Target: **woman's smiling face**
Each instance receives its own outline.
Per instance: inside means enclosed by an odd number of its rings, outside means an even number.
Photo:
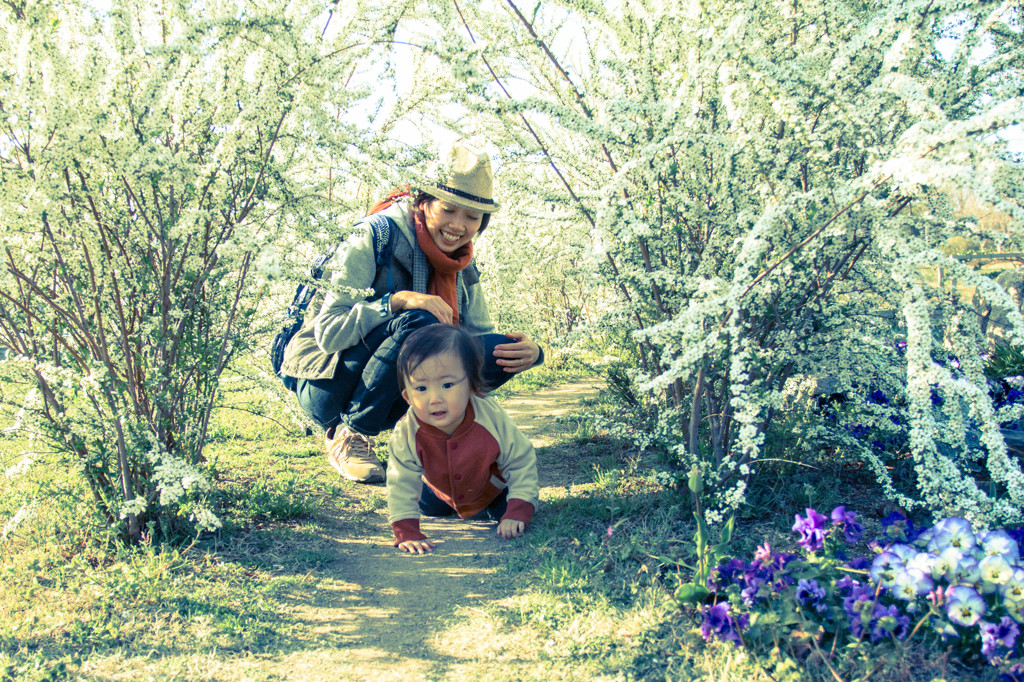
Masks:
[[[480,229],[483,213],[478,211],[467,209],[450,203],[442,199],[433,199],[423,204],[423,209],[427,232],[441,251],[448,254],[452,253],[470,242]]]

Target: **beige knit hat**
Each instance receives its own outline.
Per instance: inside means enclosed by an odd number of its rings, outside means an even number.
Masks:
[[[452,204],[484,213],[495,213],[500,207],[492,198],[492,190],[493,180],[490,159],[487,153],[471,148],[465,140],[459,140],[454,144],[447,168],[448,172],[441,175],[448,177],[435,184],[422,187],[422,191],[436,198],[442,199]]]

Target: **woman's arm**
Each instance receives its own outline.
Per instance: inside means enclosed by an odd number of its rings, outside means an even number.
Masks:
[[[325,296],[324,302],[314,322],[314,337],[319,347],[326,353],[338,352],[356,345],[358,341],[389,318],[381,315],[379,303],[366,300],[366,291],[371,289],[376,275],[376,260],[374,252],[372,230],[367,223],[338,246],[329,264],[331,272],[330,289]]]
[[[533,367],[542,357],[542,352],[539,345],[530,340],[526,335],[520,332],[508,332],[504,334],[510,338],[512,342],[497,345],[494,349],[494,353],[498,365],[503,367],[506,373],[517,373]]]
[[[404,290],[395,292],[391,295],[391,306],[393,314],[406,310],[421,309],[431,313],[442,323],[451,324],[453,319],[453,312],[450,306],[440,297],[411,291]]]
[[[504,368],[504,372],[513,373],[523,371],[543,361],[543,353],[540,347],[521,332],[508,332],[509,343],[496,346],[494,354],[498,365]],[[467,310],[464,319],[460,320],[460,326],[470,333],[476,335],[489,334],[494,332],[494,326],[490,317],[485,297],[478,280],[474,279],[467,286]]]

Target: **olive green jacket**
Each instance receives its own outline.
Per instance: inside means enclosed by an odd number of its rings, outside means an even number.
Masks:
[[[394,313],[382,314],[379,299],[388,291],[389,268],[394,291],[408,290],[425,293],[431,268],[416,240],[410,201],[401,200],[381,213],[397,226],[390,266],[382,265],[378,272],[373,244],[373,235],[368,218],[358,222],[351,235],[339,245],[326,267],[331,272],[330,283],[318,315],[309,316],[287,345],[280,374],[300,379],[331,379],[336,371],[340,352],[357,344],[371,331],[394,317]],[[475,335],[494,332],[475,264],[471,264],[456,277],[460,326]]]

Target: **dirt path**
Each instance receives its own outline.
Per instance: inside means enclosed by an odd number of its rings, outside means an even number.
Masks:
[[[502,656],[487,645],[491,639],[486,632],[456,634],[457,614],[505,593],[495,580],[495,569],[503,564],[503,542],[494,532],[494,524],[453,519],[422,519],[423,532],[439,544],[432,554],[419,556],[404,554],[394,550],[384,507],[379,504],[357,524],[342,514],[327,526],[327,540],[337,553],[337,561],[305,579],[303,588],[290,594],[290,614],[299,625],[295,629],[309,644],[304,650],[271,660],[253,661],[253,672],[264,678],[268,673],[288,679],[405,680],[475,679],[484,672],[478,661]],[[538,450],[542,505],[546,488],[569,485],[582,473],[574,458],[555,447],[574,426],[557,420],[579,410],[583,399],[596,396],[600,388],[596,383],[586,381],[550,387],[538,392],[508,398],[501,403]],[[383,500],[386,492],[383,486],[363,486],[357,493]]]

